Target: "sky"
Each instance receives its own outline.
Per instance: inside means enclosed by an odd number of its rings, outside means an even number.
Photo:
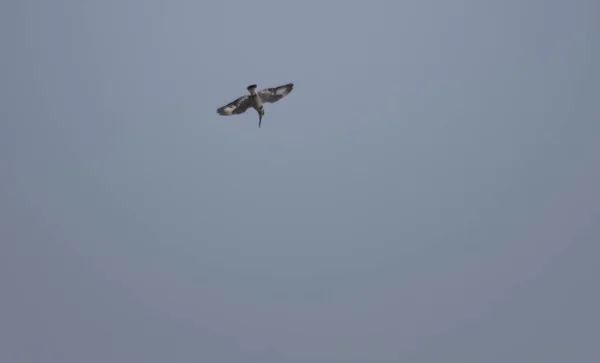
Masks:
[[[600,242],[600,71],[600,4],[593,0],[506,0],[307,1],[4,0],[0,10],[0,361],[21,363],[196,362],[318,363],[407,362],[597,362],[600,358],[600,290],[598,286]],[[229,117],[218,116],[215,109],[247,93],[246,86],[270,87],[294,82],[292,94],[266,107],[261,129],[255,110]]]

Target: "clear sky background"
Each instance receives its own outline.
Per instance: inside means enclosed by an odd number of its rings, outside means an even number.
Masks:
[[[600,358],[600,142],[600,3],[594,0],[320,1],[64,1],[4,0],[0,6],[0,361],[17,363],[198,362],[314,363],[337,362],[598,362]],[[260,130],[256,111],[233,117],[217,116],[216,108],[246,93],[247,84],[270,87],[289,82],[296,84],[289,97],[268,106]]]

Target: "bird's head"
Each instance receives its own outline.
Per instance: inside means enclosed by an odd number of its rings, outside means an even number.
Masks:
[[[256,84],[252,84],[247,87],[247,89],[249,92],[249,93],[253,95],[256,94],[256,90],[257,86]]]

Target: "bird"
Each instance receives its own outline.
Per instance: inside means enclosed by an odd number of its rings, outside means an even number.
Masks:
[[[289,94],[293,89],[293,83],[286,84],[275,87],[263,89],[257,92],[256,90],[257,86],[256,84],[249,85],[247,89],[250,94],[242,96],[227,104],[217,109],[217,114],[225,116],[241,114],[251,107],[255,109],[259,116],[259,120],[258,127],[261,127],[262,118],[265,113],[263,103],[273,103],[278,101]]]

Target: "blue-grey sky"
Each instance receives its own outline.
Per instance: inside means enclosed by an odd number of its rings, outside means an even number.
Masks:
[[[191,362],[323,363],[328,362],[597,362],[600,358],[600,263],[600,71],[600,5],[596,0],[422,1],[153,1],[7,0],[0,4],[0,361],[24,363]],[[233,117],[217,116],[216,108],[246,93],[247,84],[269,87],[294,81],[295,91],[276,104],[268,104],[260,130],[256,111]]]

